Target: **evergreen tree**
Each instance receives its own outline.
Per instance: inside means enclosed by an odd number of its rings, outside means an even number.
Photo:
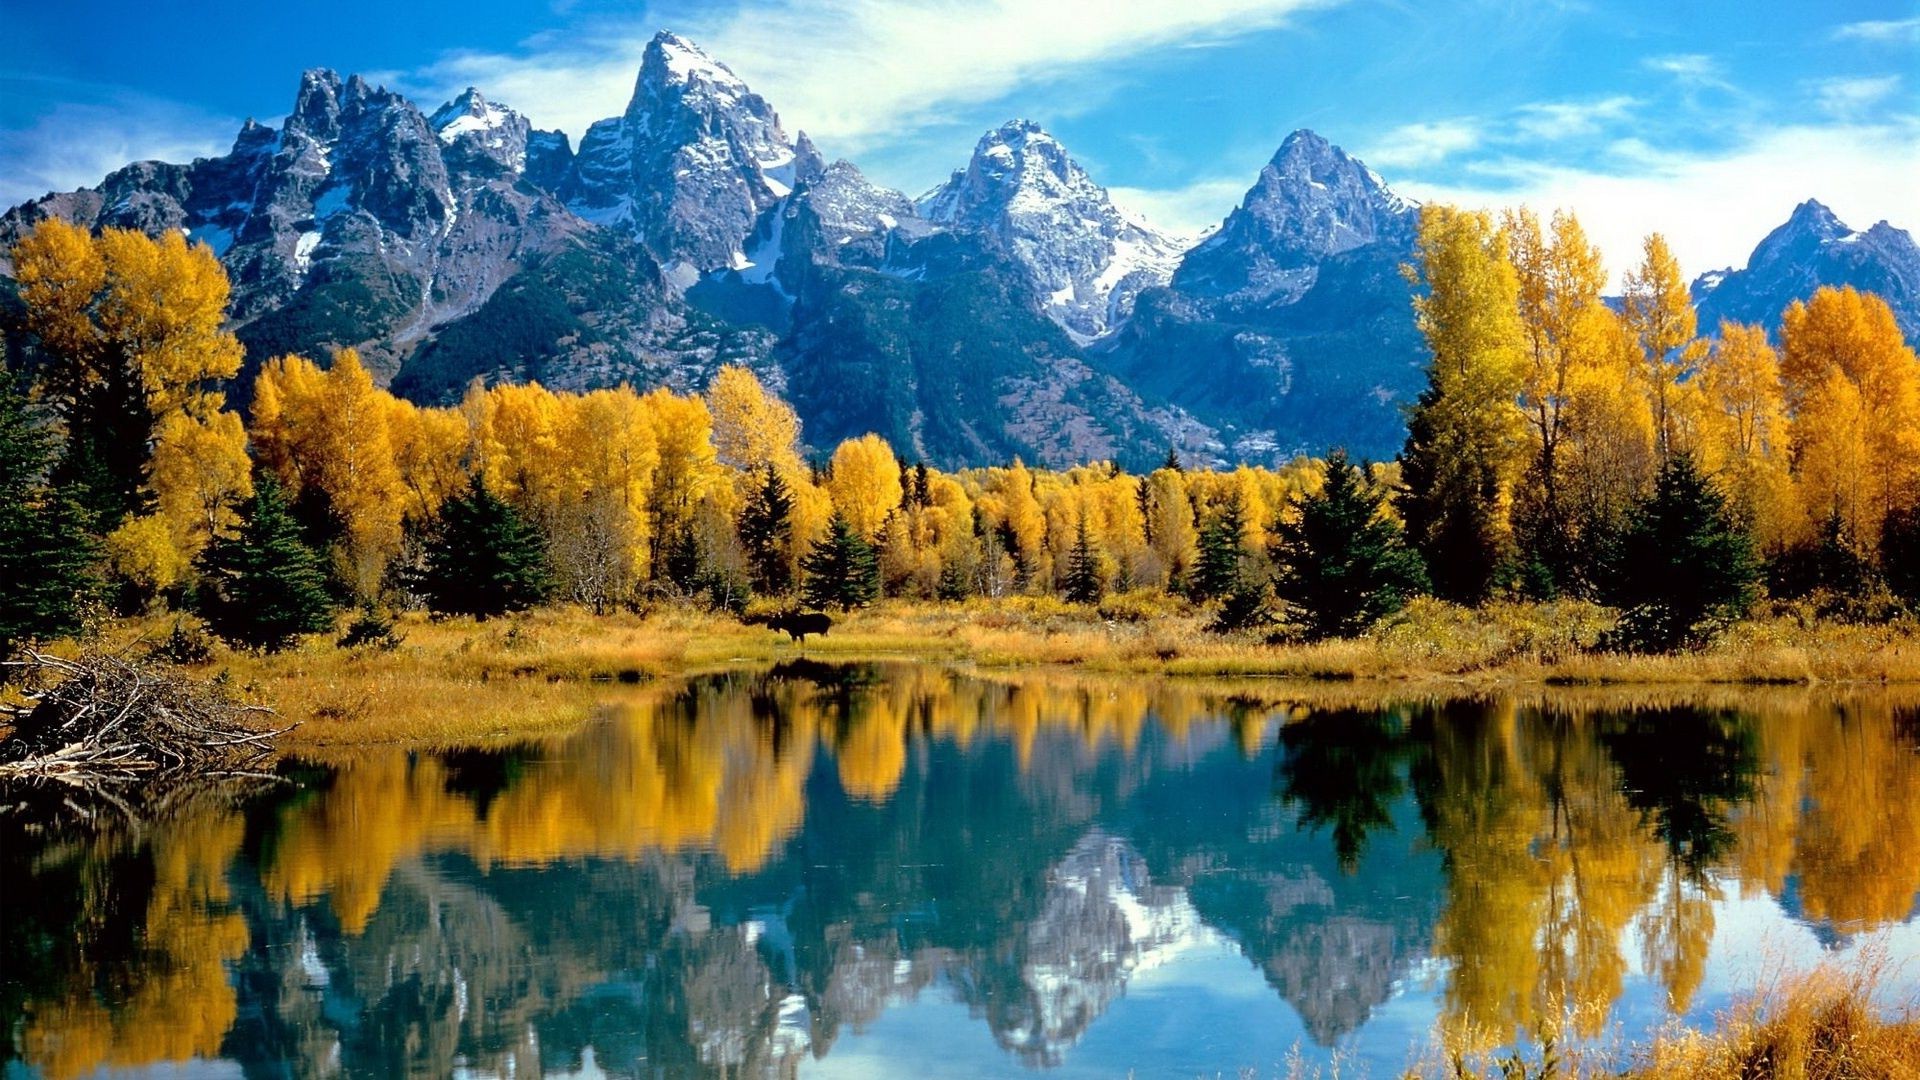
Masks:
[[[1280,523],[1276,556],[1281,572],[1276,584],[1278,595],[1299,612],[1309,637],[1357,636],[1379,618],[1401,608],[1410,596],[1426,589],[1426,577],[1419,556],[1406,545],[1399,525],[1381,516],[1382,496],[1369,484],[1362,470],[1350,463],[1344,453],[1338,451],[1329,458],[1323,491],[1297,501],[1297,519]]]
[[[1191,592],[1195,600],[1205,601],[1224,597],[1239,583],[1243,556],[1244,508],[1240,494],[1236,491],[1201,531],[1198,542],[1198,556],[1191,575]]]
[[[50,433],[33,422],[25,398],[15,390],[10,373],[0,368],[0,661],[9,658],[20,643],[78,632],[86,606],[100,588],[94,571],[99,548],[87,527],[86,515],[66,491],[48,488],[45,482],[53,453]]]
[[[763,594],[784,594],[791,586],[791,569],[786,556],[786,549],[792,534],[791,516],[793,501],[791,490],[775,468],[769,464],[761,467],[759,481],[749,493],[739,519],[738,534],[747,555],[753,588]]]
[[[837,606],[845,609],[868,604],[877,597],[879,590],[879,563],[875,551],[858,533],[844,516],[836,511],[829,523],[827,534],[815,542],[802,562],[804,577],[803,593],[806,603],[813,607]]]
[[[1170,447],[1161,467],[1176,472],[1182,471],[1182,466],[1177,449]]]
[[[417,584],[431,610],[441,614],[468,614],[483,619],[530,607],[546,598],[552,585],[546,548],[537,530],[504,501],[494,495],[477,475],[465,493],[450,499],[441,507],[438,524],[424,552],[424,566]]]
[[[202,612],[214,633],[233,644],[272,652],[287,647],[300,635],[331,629],[333,607],[321,556],[302,540],[301,531],[277,482],[267,475],[258,478],[254,495],[240,507],[241,526],[235,535],[215,539],[203,556]]]
[[[1616,553],[1611,600],[1624,610],[1621,631],[1626,644],[1634,648],[1665,651],[1696,643],[1712,623],[1742,616],[1755,598],[1759,566],[1749,534],[1740,526],[1725,497],[1685,453],[1677,453],[1661,469],[1654,493],[1636,507]]]
[[[1880,552],[1883,575],[1890,590],[1908,603],[1920,605],[1920,505],[1890,512],[1883,523]]]
[[[1097,555],[1093,548],[1084,513],[1078,520],[1075,544],[1069,553],[1067,569],[1063,583],[1066,599],[1073,603],[1098,604],[1104,595],[1104,584],[1100,575]]]

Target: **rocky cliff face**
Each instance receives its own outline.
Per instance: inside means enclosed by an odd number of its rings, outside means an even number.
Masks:
[[[1920,339],[1920,250],[1910,233],[1882,221],[1863,231],[1854,231],[1819,201],[1809,200],[1797,206],[1787,221],[1761,241],[1742,270],[1728,269],[1701,275],[1692,286],[1703,332],[1712,333],[1722,319],[1760,324],[1777,330],[1782,312],[1792,301],[1808,299],[1820,286],[1849,286],[1879,294],[1892,307],[1897,322],[1909,340]]]
[[[1166,283],[1188,244],[1119,209],[1057,140],[1031,120],[1014,120],[982,136],[967,166],[918,202],[926,219],[977,237],[1015,264],[1050,316],[1082,342],[1098,338],[1124,321],[1141,289]]]

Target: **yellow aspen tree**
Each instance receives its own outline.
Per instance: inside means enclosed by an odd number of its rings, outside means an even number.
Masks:
[[[1148,580],[1172,589],[1184,583],[1198,556],[1197,543],[1198,538],[1192,506],[1187,489],[1186,474],[1174,468],[1160,468],[1145,478],[1144,529],[1154,560]]]
[[[1779,550],[1795,537],[1796,527],[1788,467],[1789,443],[1779,361],[1762,327],[1724,321],[1719,328],[1718,341],[1704,359],[1699,381],[1704,406],[1707,440],[1701,458],[1729,494],[1737,511],[1748,524],[1763,551]]]
[[[1691,449],[1680,439],[1679,404],[1680,387],[1692,373],[1705,350],[1705,343],[1697,338],[1697,321],[1688,286],[1662,234],[1652,233],[1644,241],[1642,262],[1624,278],[1624,318],[1639,346],[1654,414],[1658,459],[1664,462],[1676,453]]]
[[[1476,602],[1488,596],[1511,546],[1511,496],[1526,456],[1525,420],[1517,403],[1526,360],[1525,341],[1518,313],[1518,280],[1508,253],[1508,238],[1489,214],[1430,205],[1421,211],[1417,244],[1418,278],[1427,288],[1414,302],[1416,321],[1432,352],[1427,385],[1409,415],[1409,438],[1401,457],[1404,489],[1398,505],[1410,540],[1425,559],[1437,593],[1451,601]]]
[[[900,466],[888,444],[878,435],[869,433],[856,439],[843,440],[831,458],[826,485],[835,507],[856,531],[869,540],[876,538],[888,516],[901,504],[903,493],[900,477]]]
[[[648,496],[659,465],[659,452],[640,397],[627,387],[562,398],[565,408],[563,444],[571,449],[571,474],[565,501],[565,518],[550,549],[561,582],[574,598],[601,611],[628,598],[644,576],[649,550]]]
[[[465,463],[471,436],[466,417],[458,410],[441,408],[421,408],[399,398],[388,398],[388,425],[401,482],[408,494],[405,517],[416,523],[428,521],[437,514],[442,503],[465,487],[468,481]]]
[[[247,435],[238,415],[222,409],[202,418],[183,410],[166,414],[157,425],[150,479],[158,513],[167,520],[179,550],[189,559],[195,558],[213,536],[234,523],[234,504],[252,494],[251,462],[247,454]]]
[[[1576,216],[1566,211],[1555,212],[1549,237],[1531,210],[1523,209],[1504,215],[1517,281],[1518,310],[1527,348],[1519,401],[1532,439],[1532,459],[1516,500],[1516,526],[1523,551],[1561,587],[1571,578],[1575,535],[1574,514],[1563,492],[1567,419],[1578,368],[1592,362],[1597,345],[1593,330],[1606,275],[1598,248],[1589,242]]]
[[[770,463],[788,480],[803,468],[799,453],[800,422],[792,407],[767,390],[756,375],[743,365],[731,364],[720,368],[707,388],[706,398],[712,418],[713,439],[718,461],[733,468],[750,472]]]
[[[183,477],[181,454],[189,444],[220,456],[230,450],[233,424],[217,419],[225,401],[216,387],[238,371],[244,350],[224,325],[230,286],[223,268],[205,245],[190,245],[175,231],[154,239],[134,230],[108,229],[96,237],[80,226],[49,218],[18,242],[11,253],[27,328],[47,360],[42,382],[65,423],[69,454],[91,465],[83,500],[111,525],[150,508],[158,496],[151,483],[152,456],[162,422],[181,413],[202,426],[212,425],[224,438],[190,439],[176,421],[171,428],[169,473],[175,482]],[[221,473],[231,457],[185,472]]]
[[[376,387],[354,349],[338,350],[328,368],[315,420],[318,426],[313,448],[318,457],[313,474],[343,526],[347,577],[360,597],[371,598],[378,593],[387,562],[399,550],[407,494],[402,485],[389,430],[390,395]]]
[[[1571,370],[1563,457],[1566,465],[1569,506],[1579,507],[1583,528],[1604,532],[1620,521],[1631,505],[1650,490],[1657,467],[1653,410],[1640,373],[1641,357],[1636,339],[1620,318],[1604,307],[1591,313],[1588,331],[1597,343],[1589,361]]]
[[[1822,287],[1809,301],[1793,303],[1783,315],[1781,370],[1804,501],[1815,521],[1838,512],[1863,551],[1875,552],[1885,516],[1920,503],[1920,361],[1905,342],[1885,301],[1866,292]],[[1861,474],[1849,477],[1839,471],[1851,457]]]
[[[648,496],[650,558],[648,572],[658,578],[664,571],[664,548],[693,527],[697,510],[726,479],[712,442],[712,419],[706,402],[697,397],[683,397],[661,387],[641,397],[642,413],[653,434],[659,461]]]

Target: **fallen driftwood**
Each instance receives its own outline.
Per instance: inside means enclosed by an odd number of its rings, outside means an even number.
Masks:
[[[193,678],[166,666],[94,653],[70,660],[30,650],[7,666],[21,672],[22,704],[0,706],[0,721],[11,725],[12,731],[0,744],[0,780],[12,778],[58,781],[93,788],[113,788],[135,781],[160,789],[175,781],[201,781],[243,777],[274,778],[261,767],[273,753],[275,739],[290,728],[275,729],[263,723],[272,711],[238,702],[221,685]]]

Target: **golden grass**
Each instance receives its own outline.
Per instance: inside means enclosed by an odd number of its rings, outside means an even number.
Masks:
[[[1703,685],[1840,685],[1920,683],[1920,633],[1910,624],[1859,626],[1776,617],[1741,623],[1704,651],[1673,656],[1637,656],[1594,651],[1613,620],[1607,610],[1584,604],[1494,604],[1474,611],[1423,599],[1363,638],[1315,643],[1270,643],[1257,634],[1219,635],[1205,631],[1206,612],[1158,594],[1135,592],[1091,608],[1041,596],[942,604],[890,601],[839,617],[831,634],[796,645],[777,632],[685,608],[596,616],[578,608],[552,607],[483,623],[410,614],[399,619],[400,646],[390,650],[337,648],[331,636],[316,636],[286,652],[265,656],[217,647],[206,670],[301,726],[291,738],[293,747],[390,742],[445,744],[563,729],[586,718],[613,686],[740,663],[765,663],[802,656],[820,659],[906,658],[994,668],[1059,667],[1090,673],[1351,682],[1361,696],[1435,697],[1544,687],[1665,686],[1697,694]],[[134,652],[172,630],[172,616],[109,623],[90,644]]]

